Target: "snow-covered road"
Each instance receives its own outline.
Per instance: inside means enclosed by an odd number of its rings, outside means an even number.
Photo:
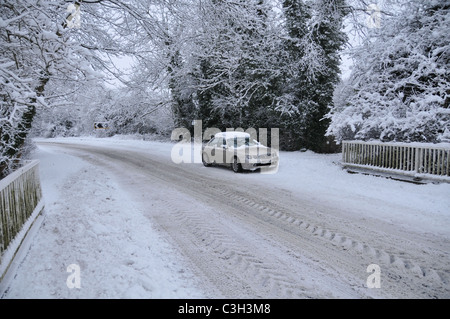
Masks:
[[[281,163],[278,173],[271,175],[252,173],[236,174],[225,168],[206,168],[199,164],[174,164],[170,157],[173,144],[167,143],[88,138],[78,139],[41,140],[35,156],[41,160],[41,175],[46,201],[45,219],[23,259],[5,288],[4,298],[313,298],[450,298],[450,185],[417,185],[371,176],[348,174],[337,165],[339,155],[320,155],[309,152],[280,153]],[[82,287],[71,289],[66,285],[67,267],[72,264],[79,265]],[[374,276],[366,269],[373,264],[379,265],[380,288],[369,288],[367,279]]]

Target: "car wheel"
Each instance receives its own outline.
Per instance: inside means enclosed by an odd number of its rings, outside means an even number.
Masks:
[[[208,157],[204,152],[202,155],[202,162],[205,167],[210,167],[211,165],[212,164],[208,162]]]
[[[238,162],[238,158],[235,156],[232,164],[232,168],[235,173],[238,173],[242,171],[242,167],[241,163]]]

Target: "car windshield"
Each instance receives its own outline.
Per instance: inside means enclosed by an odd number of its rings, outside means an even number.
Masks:
[[[244,146],[256,146],[260,144],[255,140],[250,140],[249,138],[243,137],[233,137],[235,138],[231,138],[227,139],[227,144],[232,147],[236,148]]]

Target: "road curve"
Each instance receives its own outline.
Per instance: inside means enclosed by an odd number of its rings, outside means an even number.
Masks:
[[[63,143],[39,143],[56,146],[73,155],[78,156],[113,173],[129,195],[145,209],[146,214],[167,236],[186,258],[195,274],[205,283],[205,287],[212,287],[212,297],[235,298],[450,298],[450,256],[447,239],[411,233],[376,219],[356,217],[334,207],[301,197],[297,194],[264,183],[264,178],[258,185],[246,178],[246,174],[236,174],[224,168],[206,168],[199,164],[175,164],[166,157],[136,150]],[[370,288],[374,274],[368,271],[368,265],[377,264],[380,270],[380,288]]]

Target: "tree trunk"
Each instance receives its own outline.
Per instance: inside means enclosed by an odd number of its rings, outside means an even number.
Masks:
[[[6,136],[2,137],[5,138],[5,145],[10,145],[4,153],[8,158],[12,160],[13,167],[17,164],[22,155],[24,145],[27,137],[32,127],[32,123],[34,118],[36,114],[36,108],[37,98],[32,98],[30,102],[26,111],[22,115],[21,121],[18,124],[16,131],[17,133],[13,135]],[[36,96],[38,97],[42,96],[46,85],[49,80],[49,76],[47,75],[40,78],[39,85],[35,88]],[[1,163],[0,168],[0,176],[5,175],[5,171],[8,169],[8,165],[5,163]]]

